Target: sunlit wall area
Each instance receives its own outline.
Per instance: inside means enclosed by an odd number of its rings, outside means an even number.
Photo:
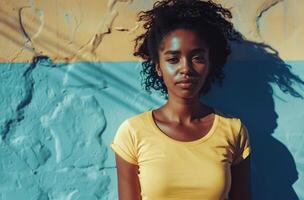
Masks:
[[[141,31],[140,24],[136,22],[136,14],[139,10],[152,8],[154,1],[132,0],[83,1],[77,0],[33,1],[2,0],[0,4],[0,175],[0,200],[88,199],[117,200],[117,185],[114,155],[109,147],[118,126],[124,119],[163,104],[164,100],[157,92],[150,94],[144,91],[140,84],[141,63],[132,54],[134,45],[133,40]],[[232,53],[225,68],[225,78],[222,85],[215,84],[210,91],[202,100],[222,111],[240,117],[248,128],[252,147],[252,182],[253,200],[304,200],[304,127],[303,123],[304,113],[304,27],[302,22],[304,18],[304,2],[295,0],[222,1],[223,5],[231,10],[235,26],[246,38],[240,43],[232,43]]]

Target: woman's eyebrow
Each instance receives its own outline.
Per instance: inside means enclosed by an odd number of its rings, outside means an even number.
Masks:
[[[203,53],[207,51],[207,48],[198,48],[191,50],[191,53]],[[170,54],[170,55],[174,54],[172,55],[180,54],[180,51],[170,50],[166,51],[163,53],[166,55]]]
[[[180,54],[180,51],[168,50],[169,51],[165,51],[164,53],[165,55],[174,54],[172,55]]]
[[[203,53],[207,51],[207,49],[205,48],[197,48],[192,50],[191,49],[191,53]]]

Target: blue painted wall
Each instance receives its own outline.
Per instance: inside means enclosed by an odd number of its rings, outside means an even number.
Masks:
[[[73,200],[90,199],[117,200],[116,171],[113,152],[108,148],[119,124],[126,118],[161,105],[165,101],[157,93],[149,94],[143,91],[140,86],[140,62],[101,62],[53,63],[48,59],[43,57],[31,63],[0,63],[0,134],[0,200],[46,199]],[[234,45],[234,52],[225,68],[226,77],[221,87],[215,84],[209,94],[201,99],[207,103],[233,115],[239,116],[248,127],[253,150],[252,154],[253,200],[266,199],[285,200],[304,199],[304,121],[304,61],[283,61],[274,53],[269,53],[263,45],[245,42],[241,45]]]

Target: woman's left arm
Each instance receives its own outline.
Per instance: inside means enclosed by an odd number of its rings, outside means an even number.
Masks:
[[[230,199],[231,200],[251,200],[251,192],[250,165],[250,157],[249,155],[246,159],[235,165],[231,166],[231,179],[232,177],[231,183],[231,187],[229,195]]]

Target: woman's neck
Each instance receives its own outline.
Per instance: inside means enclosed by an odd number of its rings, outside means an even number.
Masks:
[[[192,122],[198,120],[207,115],[213,112],[213,110],[209,107],[201,103],[198,97],[196,98],[191,99],[171,98],[169,97],[168,101],[160,109],[163,115],[164,116],[170,121],[183,124],[191,123]]]

